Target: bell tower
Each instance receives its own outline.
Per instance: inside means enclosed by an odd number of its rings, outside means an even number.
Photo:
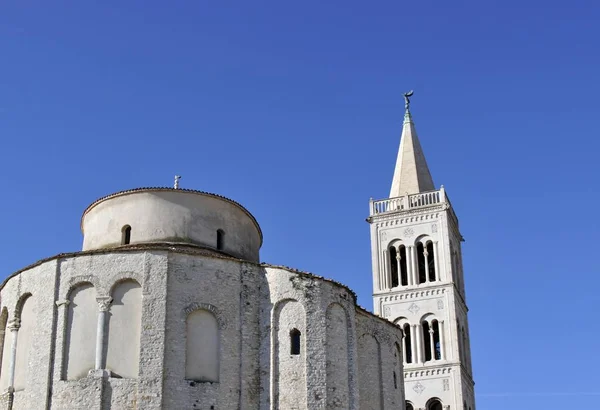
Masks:
[[[401,140],[389,198],[370,201],[370,215],[367,220],[370,224],[373,274],[374,306],[375,313],[397,323],[404,331],[403,347],[406,410],[475,410],[474,385],[472,374],[467,311],[461,252],[462,237],[459,230],[458,219],[443,186],[435,187],[417,135],[409,107],[412,91],[405,94],[405,113]]]

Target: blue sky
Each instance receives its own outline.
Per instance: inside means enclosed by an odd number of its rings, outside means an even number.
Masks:
[[[444,184],[459,217],[464,238],[464,257],[478,410],[595,408],[600,397],[598,340],[599,266],[597,261],[599,152],[598,125],[600,5],[592,1],[475,1],[465,2],[403,1],[255,2],[160,1],[46,2],[32,0],[0,3],[0,225],[3,229],[1,277],[44,257],[81,248],[79,218],[86,205],[102,195],[136,186],[171,186],[174,174],[182,174],[181,187],[217,192],[241,202],[256,216],[264,231],[263,261],[296,267],[341,281],[357,291],[361,305],[372,309],[368,216],[368,198],[383,198],[388,194],[399,141],[403,111],[402,92],[414,89],[412,114],[436,185]]]

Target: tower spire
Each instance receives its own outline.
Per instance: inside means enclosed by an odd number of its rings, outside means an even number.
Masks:
[[[402,196],[407,194],[414,194],[434,190],[434,184],[417,135],[410,111],[410,98],[413,94],[413,90],[403,94],[405,99],[405,111],[402,134],[390,194],[390,198]]]

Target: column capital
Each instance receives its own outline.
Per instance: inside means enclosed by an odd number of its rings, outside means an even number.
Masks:
[[[96,300],[98,304],[99,310],[99,311],[104,312],[108,311],[113,300],[112,297],[108,296],[103,296],[105,297],[97,297]]]
[[[21,325],[20,319],[18,318],[14,318],[16,319],[12,319],[8,324],[7,328],[11,331],[18,331]]]
[[[63,299],[65,300],[57,300],[55,303],[57,307],[65,306],[66,308],[70,303],[71,302],[67,299]]]

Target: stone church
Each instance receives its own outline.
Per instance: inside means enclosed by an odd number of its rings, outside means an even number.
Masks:
[[[236,201],[211,193],[179,188],[176,180],[175,188],[140,188],[114,193],[94,201],[82,215],[83,250],[43,259],[8,276],[0,288],[0,409],[15,410],[57,409],[74,410],[166,409],[229,410],[239,409],[304,410],[320,409],[355,410],[475,410],[458,220],[443,188],[435,188],[414,128],[408,105],[389,199],[370,201],[370,211],[375,315],[358,306],[354,292],[342,284],[305,272],[260,262],[259,252],[263,239],[260,227],[253,215]]]

